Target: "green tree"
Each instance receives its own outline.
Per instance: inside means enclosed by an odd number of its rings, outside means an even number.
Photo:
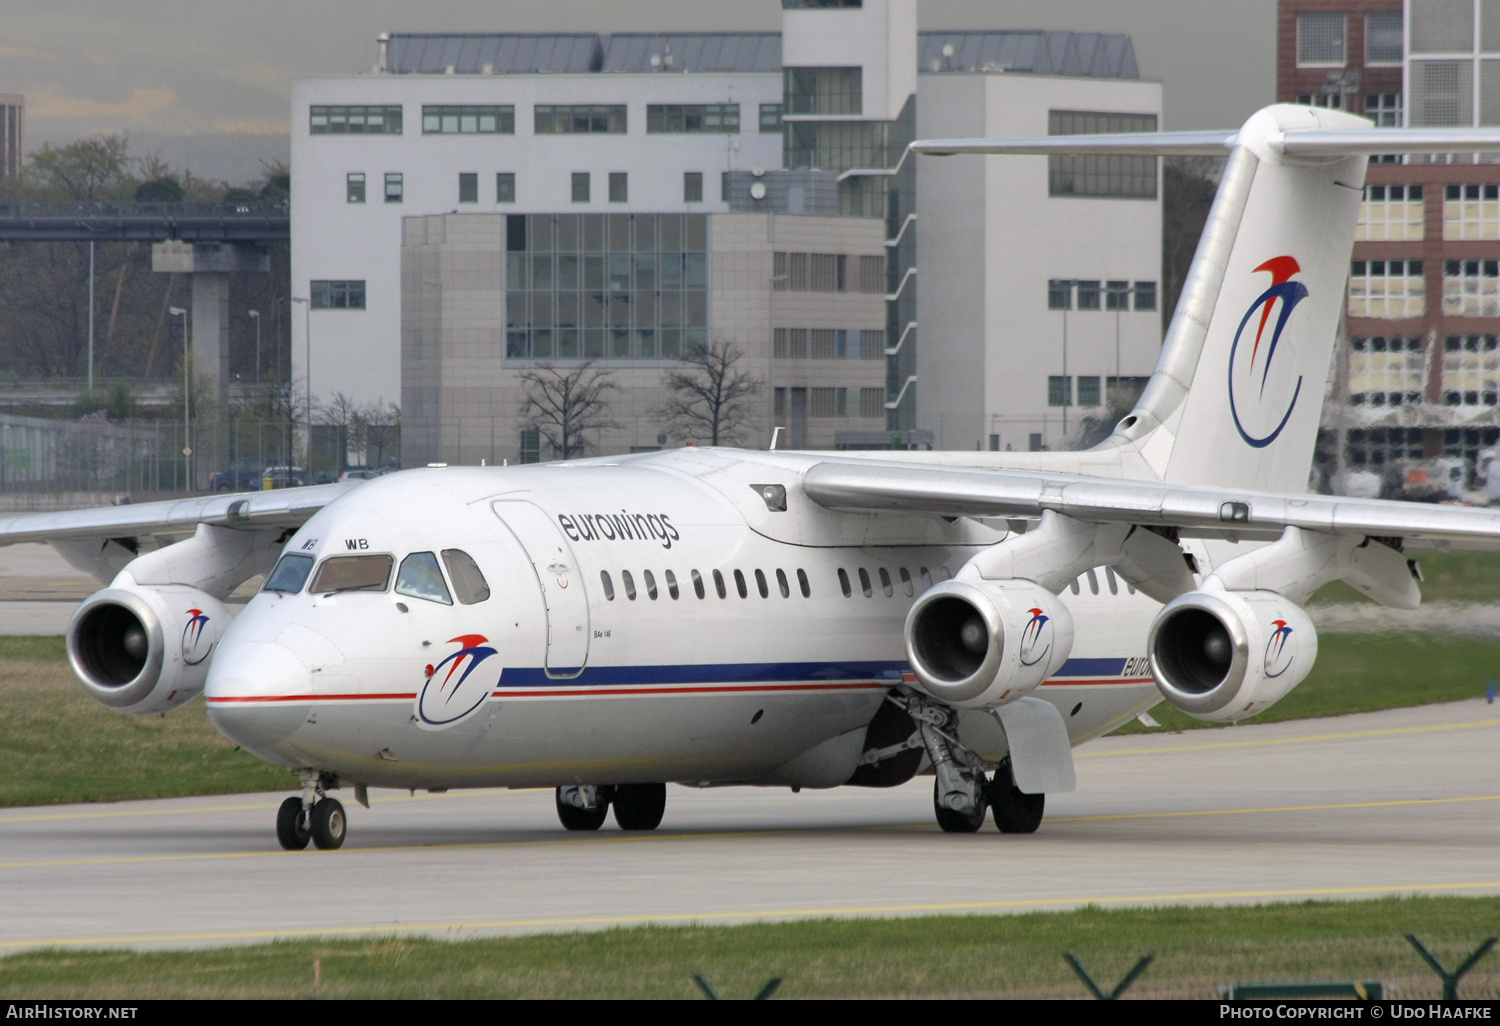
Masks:
[[[118,199],[132,194],[134,183],[127,139],[114,135],[101,135],[57,147],[47,143],[32,158],[26,172],[28,183],[42,198],[87,201]]]

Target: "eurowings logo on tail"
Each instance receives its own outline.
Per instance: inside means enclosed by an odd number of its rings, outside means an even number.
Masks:
[[[189,618],[185,623],[181,639],[181,648],[184,664],[190,666],[201,665],[212,653],[213,643],[210,639],[206,645],[202,644],[204,640],[204,631],[210,619],[201,609],[191,608],[186,611]]]
[[[1291,668],[1295,655],[1295,646],[1292,642],[1293,629],[1284,620],[1278,619],[1271,622],[1273,630],[1268,640],[1265,652],[1265,673],[1268,678],[1279,677]]]
[[[1018,660],[1022,666],[1032,666],[1042,661],[1050,650],[1052,639],[1051,619],[1041,608],[1032,608],[1027,611],[1032,614],[1023,631],[1018,652]]]
[[[497,650],[489,646],[487,637],[471,633],[450,639],[448,644],[458,644],[462,647],[434,666],[428,665],[425,670],[425,680],[415,702],[420,724],[430,727],[448,727],[467,717],[482,705],[499,679],[475,672],[486,659],[497,654]]]
[[[1294,382],[1273,379],[1272,370],[1283,333],[1294,308],[1310,294],[1305,285],[1293,279],[1302,270],[1294,257],[1284,254],[1268,260],[1256,268],[1254,273],[1266,272],[1271,275],[1271,285],[1255,299],[1240,322],[1232,344],[1229,362],[1228,389],[1231,413],[1236,427],[1243,440],[1252,447],[1263,448],[1275,441],[1287,423],[1300,396],[1303,379],[1299,374]],[[1256,320],[1253,338],[1248,338],[1246,328]],[[1290,361],[1283,359],[1275,368],[1282,370]]]

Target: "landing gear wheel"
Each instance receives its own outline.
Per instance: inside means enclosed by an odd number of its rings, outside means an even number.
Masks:
[[[987,798],[992,808],[996,827],[1003,833],[1027,834],[1036,832],[1042,821],[1044,813],[1045,794],[1024,794],[1015,786],[1010,762],[1007,757],[996,771],[987,791]]]
[[[310,832],[313,843],[318,849],[326,850],[339,848],[344,841],[347,827],[346,817],[342,804],[336,800],[324,797],[312,807]]]
[[[622,830],[653,830],[659,825],[664,815],[666,799],[666,788],[664,783],[617,785],[612,800],[615,820]]]
[[[277,812],[276,829],[278,841],[285,850],[296,851],[305,849],[310,839],[310,832],[304,824],[302,799],[298,797],[289,797],[282,803]]]
[[[573,831],[590,831],[599,829],[606,819],[609,803],[600,795],[596,800],[593,808],[581,808],[562,800],[562,788],[558,787],[555,794],[555,801],[558,818],[566,830]]]
[[[966,812],[957,811],[946,807],[939,802],[940,795],[939,784],[934,781],[934,809],[938,824],[943,832],[954,833],[976,833],[983,825],[987,811],[983,793],[981,789],[979,803],[972,809]]]

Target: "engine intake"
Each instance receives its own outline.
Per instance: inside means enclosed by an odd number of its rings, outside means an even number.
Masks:
[[[1316,660],[1318,638],[1309,618],[1297,604],[1273,592],[1194,591],[1173,600],[1159,612],[1148,633],[1148,649],[1153,675],[1162,695],[1177,708],[1200,719],[1215,721],[1238,720],[1266,710],[1305,678]]]
[[[1073,642],[1073,623],[1067,609],[1055,595],[1031,581],[974,581],[950,580],[928,590],[914,604],[907,617],[905,634],[908,659],[924,689],[933,697],[953,705],[970,708],[991,708],[1029,693],[1066,660]]]
[[[203,689],[211,657],[231,616],[219,601],[195,589],[178,586],[151,587],[125,586],[108,588],[90,597],[77,609],[67,629],[66,644],[71,667],[86,691],[100,703],[122,712],[140,714],[165,712],[188,701]]]

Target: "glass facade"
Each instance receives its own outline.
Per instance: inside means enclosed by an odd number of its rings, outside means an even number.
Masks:
[[[862,69],[858,67],[790,67],[783,69],[785,113],[789,115],[860,115],[862,111]]]
[[[534,134],[577,134],[588,133],[625,134],[627,129],[627,110],[625,105],[571,105],[565,106],[537,105],[534,110]]]
[[[1131,156],[1089,156],[1064,155],[1049,157],[1049,193],[1054,196],[1066,195],[1155,199],[1157,195],[1157,159],[1153,157]],[[1101,112],[1053,110],[1049,112],[1049,135],[1157,132],[1157,117],[1153,114],[1124,114]]]
[[[514,134],[514,105],[468,106],[445,106],[425,105],[423,109],[423,134]]]
[[[508,359],[588,359],[631,360],[677,359],[693,346],[708,342],[708,217],[700,214],[548,214],[509,216],[507,222],[506,305],[506,354]]]
[[[647,109],[647,134],[666,133],[715,134],[737,134],[740,130],[740,109],[738,104],[703,104],[697,105],[649,105]]]
[[[403,134],[402,107],[398,105],[383,106],[336,106],[314,105],[310,107],[310,134]]]

